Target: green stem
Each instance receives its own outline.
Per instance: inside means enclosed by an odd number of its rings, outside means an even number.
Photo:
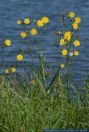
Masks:
[[[2,44],[2,66],[4,66],[4,46]]]
[[[69,54],[70,52],[70,46],[69,43],[67,47],[68,53],[68,55],[66,59],[66,77],[67,89],[69,85],[70,85],[71,81],[71,62]]]

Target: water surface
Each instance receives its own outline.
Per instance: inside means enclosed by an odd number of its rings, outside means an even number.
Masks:
[[[37,16],[43,16],[45,15],[49,17],[52,22],[50,23],[50,27],[47,27],[48,29],[42,38],[42,40],[45,40],[45,42],[34,44],[33,55],[34,53],[34,62],[36,67],[38,64],[38,57],[41,50],[43,50],[46,58],[46,63],[50,63],[55,70],[58,65],[59,59],[58,52],[58,48],[54,42],[53,41],[52,34],[54,31],[59,29],[59,27],[56,23],[58,18],[59,20],[60,16],[60,13],[62,13],[66,11],[66,10],[71,11],[71,10],[75,11],[77,15],[80,15],[82,19],[82,23],[81,23],[79,32],[80,36],[79,38],[81,41],[81,45],[79,49],[80,53],[80,56],[76,58],[75,58],[74,62],[73,66],[74,65],[75,76],[75,80],[77,80],[77,81],[84,78],[87,71],[88,73],[89,69],[89,0],[83,1],[85,0],[54,0],[56,1],[50,0],[22,0],[1,0],[0,3],[0,40],[1,42],[5,40],[7,38],[9,38],[14,41],[13,42],[12,46],[8,48],[6,47],[4,50],[4,63],[7,64],[11,63],[13,64],[17,64],[16,60],[16,56],[17,54],[24,45],[21,43],[17,37],[19,33],[20,28],[17,24],[16,26],[16,20],[19,19],[23,19],[26,17],[28,17],[32,19],[33,20],[37,18],[39,17]],[[25,62],[31,64],[31,59],[29,55],[29,52],[28,47],[25,56]],[[0,62],[2,65],[2,61],[1,56],[2,56],[1,49],[0,50]],[[18,73],[21,69],[21,67],[18,67]],[[27,70],[27,72],[30,68],[26,66]],[[0,72],[2,73],[3,71],[1,70]]]

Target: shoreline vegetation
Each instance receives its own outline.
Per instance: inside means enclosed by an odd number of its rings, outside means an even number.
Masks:
[[[72,84],[72,77],[73,79],[72,70],[72,66],[73,58],[79,55],[78,49],[81,44],[78,33],[81,20],[80,16],[76,16],[75,12],[68,12],[63,14],[61,19],[59,21],[60,24],[62,24],[63,28],[61,31],[56,31],[54,35],[55,41],[58,47],[59,53],[59,58],[63,62],[59,64],[58,68],[52,77],[51,68],[47,70],[45,67],[46,63],[44,57],[43,52],[40,53],[38,66],[35,70],[34,65],[34,60],[33,51],[32,47],[34,46],[34,39],[36,43],[35,37],[40,33],[42,34],[41,28],[46,29],[46,25],[50,23],[50,19],[45,16],[37,20],[34,20],[35,27],[29,27],[32,21],[28,18],[24,19],[24,21],[18,19],[17,21],[18,26],[22,26],[23,31],[19,33],[19,38],[21,42],[25,44],[25,47],[29,48],[30,52],[30,58],[32,58],[32,75],[28,78],[26,74],[22,73],[19,78],[21,79],[19,81],[16,77],[16,72],[17,70],[15,66],[10,66],[5,69],[5,75],[0,76],[0,132],[41,132],[45,129],[89,129],[89,76],[88,74],[85,80],[85,89],[82,88],[82,86],[76,86]],[[19,63],[23,63],[25,68],[24,60],[25,48],[22,48],[15,58]],[[14,43],[10,39],[6,39],[4,43],[2,43],[2,54],[4,54],[3,49],[8,48]],[[30,43],[29,36],[33,38]],[[4,61],[3,55],[2,57],[2,64]],[[61,73],[63,69],[65,72]],[[66,22],[68,19],[68,25]]]
[[[1,78],[0,76],[0,131],[3,132],[41,132],[45,129],[62,129],[60,130],[71,129],[89,129],[89,81],[87,80],[86,90],[86,94],[82,93],[82,89],[78,90],[80,89],[75,88],[77,95],[77,100],[74,100],[73,95],[69,95],[65,85],[63,83],[59,77],[55,79],[53,80],[55,80],[52,84],[51,89],[52,87],[52,91],[48,92],[45,88],[43,83],[37,78],[36,77],[35,82],[29,83],[28,82],[24,84],[17,81],[13,78],[9,79],[2,76]]]

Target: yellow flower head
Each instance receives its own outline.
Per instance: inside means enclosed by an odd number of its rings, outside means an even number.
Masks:
[[[11,67],[11,72],[14,72],[12,73],[16,72],[16,68],[15,67]]]
[[[79,53],[76,49],[76,51],[74,51],[74,55],[77,56],[79,55]]]
[[[6,40],[5,41],[5,45],[9,47],[11,45],[11,41],[12,40],[8,39]]]
[[[77,30],[78,28],[78,24],[77,23],[73,23],[72,26],[72,28]]]
[[[30,23],[30,19],[29,18],[25,18],[24,20],[24,24],[29,25]]]
[[[37,23],[38,28],[39,27],[43,27],[44,25],[43,21],[42,20],[38,20]]]
[[[79,24],[81,22],[81,18],[80,17],[76,17],[75,19],[75,23]]]
[[[75,13],[73,12],[69,12],[69,16],[70,18],[74,18],[75,17]]]
[[[33,35],[33,36],[37,35],[37,31],[36,28],[32,28],[30,31],[31,35]]]
[[[22,21],[21,20],[17,20],[17,24],[20,25],[22,24]]]
[[[11,73],[10,72],[10,69],[7,69],[6,67],[5,72],[7,74]]]
[[[65,41],[64,38],[61,38],[60,40],[60,44],[61,46],[65,45]]]
[[[62,52],[63,57],[64,56],[68,55],[68,53],[67,49],[63,49]]]
[[[63,64],[61,64],[60,67],[63,68],[66,66]]]
[[[22,54],[18,54],[16,58],[17,58],[18,61],[23,61],[24,58]]]
[[[42,18],[42,22],[45,24],[49,23],[49,18],[45,16]]]
[[[80,45],[80,41],[79,40],[75,40],[73,43],[75,47],[81,46]]]
[[[21,32],[20,35],[21,38],[26,38],[27,37],[27,33],[25,32]]]
[[[64,38],[66,41],[70,41],[71,39],[71,33],[72,32],[68,31],[64,33]]]

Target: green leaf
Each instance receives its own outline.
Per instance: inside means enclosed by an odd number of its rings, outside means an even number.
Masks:
[[[41,92],[45,94],[45,89],[43,85],[38,76],[34,71],[33,73],[35,78],[38,84],[41,91]]]
[[[58,69],[51,81],[47,89],[48,92],[48,90],[52,91],[53,90],[53,86],[56,82],[59,76],[59,73],[60,69],[58,67]]]

